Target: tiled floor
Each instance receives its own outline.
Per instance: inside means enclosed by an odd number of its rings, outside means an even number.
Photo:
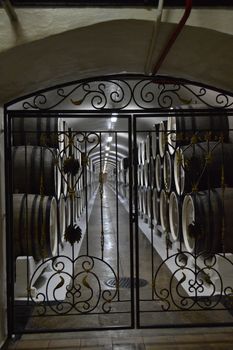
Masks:
[[[168,350],[172,349],[179,350],[193,349],[206,350],[229,350],[233,349],[233,328],[198,328],[194,329],[177,329],[151,330],[153,329],[143,330],[115,331],[99,332],[89,332],[48,334],[34,335],[24,335],[21,340],[10,342],[9,349],[62,349],[67,350],[71,349],[84,350]]]

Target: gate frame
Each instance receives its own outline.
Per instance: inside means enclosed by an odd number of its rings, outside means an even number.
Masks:
[[[216,111],[228,108],[229,115],[233,106],[233,102],[229,102],[229,98],[233,98],[233,93],[204,84],[184,79],[166,76],[146,76],[142,74],[121,74],[117,75],[110,75],[90,78],[68,82],[37,91],[15,99],[4,105],[5,154],[5,188],[9,190],[9,182],[12,176],[9,166],[11,163],[11,142],[11,126],[8,119],[8,114],[26,115],[29,114],[51,114],[63,113],[68,116],[74,113],[89,113],[98,117],[99,115],[115,113],[136,115],[145,113],[157,113],[161,114],[166,113],[172,105],[172,99],[169,94],[173,94],[177,96],[180,88],[184,88],[194,94],[197,99],[203,101],[208,89],[216,93],[216,102],[217,106],[212,106],[206,103],[209,107]],[[106,97],[103,90],[103,85],[101,91],[101,83],[114,83],[119,81],[124,83],[129,89],[131,95],[129,100],[125,105],[108,108],[104,102],[100,106],[93,104],[94,99],[90,100],[92,109],[78,109],[75,107],[72,109],[55,109],[60,104],[74,92],[78,87],[83,86],[86,93],[84,99],[94,92],[98,96]],[[135,188],[134,195],[134,199],[130,203],[132,216],[130,220],[132,230],[132,222],[135,222],[135,236],[136,250],[131,252],[136,255],[136,312],[137,316],[136,321],[136,327],[141,328],[138,316],[139,312],[138,259],[138,245],[137,232],[138,228],[137,205],[137,192]],[[14,268],[11,259],[7,259],[7,303],[8,325],[8,331],[10,335],[14,334],[12,326],[14,298],[12,285],[14,282],[12,279]],[[158,106],[152,108],[150,104],[156,96],[151,92],[147,92],[146,96],[141,96],[142,100],[142,105],[140,105],[134,95],[140,82],[145,82],[144,88],[153,83],[160,90],[157,99]],[[6,245],[7,257],[11,256],[11,237],[10,239],[11,225],[9,215],[13,205],[6,194]],[[46,107],[47,100],[46,93],[56,91],[58,96],[61,100],[57,103]],[[97,83],[100,91],[95,91],[87,90],[92,83]],[[117,98],[117,91],[110,95],[112,102],[118,103]],[[65,95],[65,89],[76,84],[77,86],[70,92]],[[14,105],[21,102],[24,109],[14,110]],[[132,101],[136,104],[137,110],[133,109],[127,109],[129,105]],[[129,84],[130,81],[138,81],[132,89]],[[196,88],[199,92],[190,90],[190,85]],[[133,122],[133,135],[136,135],[135,124]],[[133,167],[136,163],[136,154],[133,157]],[[133,142],[131,139],[130,143],[134,142],[134,148],[136,145],[135,136]],[[133,213],[132,208],[133,202],[136,209]],[[169,327],[168,325],[165,326],[158,326],[158,328]],[[137,178],[134,178],[135,184],[137,183]],[[130,189],[132,199],[132,186]],[[174,86],[174,90],[168,88]],[[118,96],[120,102],[123,100]],[[134,289],[132,287],[132,296]],[[26,102],[30,99],[30,103]],[[150,328],[155,328],[151,325]]]

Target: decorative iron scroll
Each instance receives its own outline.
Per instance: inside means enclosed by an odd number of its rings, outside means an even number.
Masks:
[[[181,252],[171,256],[161,263],[154,276],[153,285],[154,301],[160,305],[158,311],[184,310],[189,311],[218,309],[221,308],[233,309],[233,287],[227,284],[230,282],[222,275],[219,267],[221,264],[231,270],[230,275],[233,273],[233,261],[223,254],[217,254],[209,256],[200,255],[194,255],[188,252]],[[173,273],[167,282],[162,276],[168,264],[173,266]],[[185,292],[185,288],[189,293]]]
[[[35,271],[31,279],[29,289],[29,297],[35,307],[35,315],[42,316],[52,312],[56,314],[64,315],[71,314],[85,314],[94,312],[103,313],[110,313],[112,309],[112,303],[115,301],[118,294],[118,286],[117,277],[112,267],[106,262],[94,256],[80,256],[76,258],[61,255],[49,259],[43,262]],[[39,270],[44,270],[45,268],[50,271],[50,276],[47,280],[43,290],[34,295],[34,290],[33,286],[36,281],[36,276]],[[99,271],[104,271],[105,275],[111,276],[116,280],[115,288],[104,288],[101,282],[104,278]]]
[[[59,108],[81,110],[102,110],[115,109],[119,110],[132,109],[149,109],[154,108],[167,109],[175,106],[195,104],[202,105],[212,108],[228,108],[233,106],[233,98],[230,93],[223,91],[219,91],[214,88],[196,83],[173,78],[138,76],[134,75],[128,76],[121,75],[89,79],[57,87],[52,89],[41,91],[21,101],[18,109],[31,110],[47,110]],[[208,96],[211,91],[211,98]]]

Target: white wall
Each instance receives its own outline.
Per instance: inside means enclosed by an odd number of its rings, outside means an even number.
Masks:
[[[0,293],[0,348],[6,339],[7,333],[6,327],[7,317],[6,309],[7,307],[6,296],[6,260],[5,237],[5,209],[4,188],[5,190],[4,179],[4,135],[2,131],[3,121],[3,110],[0,106],[0,281],[1,279],[0,286],[1,284]]]
[[[156,17],[156,9],[135,8],[91,8],[86,7],[82,8],[17,8],[16,11],[20,23],[11,25],[9,19],[4,10],[0,8],[0,53],[17,45],[30,42],[67,31],[99,23],[115,20],[123,20],[128,19],[154,21]],[[211,29],[224,33],[233,34],[232,18],[233,14],[233,9],[193,9],[188,20],[187,25]],[[163,11],[162,22],[178,23],[184,13],[184,9],[167,9]]]
[[[20,23],[12,25],[3,9],[0,10],[0,104],[5,103],[15,98],[40,89],[69,81],[93,76],[124,72],[133,73],[144,73],[145,65],[153,27],[156,16],[156,11],[147,9],[83,9],[35,9],[26,8],[16,9]],[[185,27],[167,56],[158,73],[198,81],[231,91],[233,84],[232,64],[233,58],[232,42],[233,26],[233,9],[222,10],[194,9],[191,14]],[[183,10],[164,10],[153,58],[155,63],[167,40],[183,13]]]

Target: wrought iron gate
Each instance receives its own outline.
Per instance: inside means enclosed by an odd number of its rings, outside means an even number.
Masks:
[[[134,320],[133,275],[132,252],[131,189],[128,184],[131,179],[131,169],[124,163],[131,161],[131,139],[129,135],[131,120],[129,116],[122,116],[117,124],[105,129],[97,128],[95,124],[106,125],[111,121],[111,114],[99,117],[87,115],[69,117],[69,122],[83,129],[66,128],[68,118],[64,113],[57,117],[52,113],[23,113],[15,111],[8,113],[7,167],[9,196],[8,201],[8,241],[11,287],[11,312],[10,325],[12,333],[43,332],[65,330],[124,328],[132,327]],[[122,137],[127,140],[123,159],[118,147],[118,139]],[[121,284],[127,279],[127,289]],[[124,213],[124,221],[118,219]],[[119,202],[124,200],[124,206]]]
[[[219,110],[186,105],[165,113],[158,111],[151,114],[134,116],[134,147],[138,152],[135,157],[134,179],[135,183],[136,237],[136,269],[137,279],[146,278],[149,282],[145,288],[137,288],[137,325],[142,328],[151,327],[161,327],[213,325],[232,325],[233,317],[233,229],[232,212],[233,196],[233,181],[231,164],[233,160],[233,149],[231,139],[232,111]]]
[[[7,106],[5,115],[6,137],[7,238],[8,260],[8,317],[10,334],[16,333],[104,329],[215,325],[232,325],[233,267],[231,230],[233,178],[229,164],[233,162],[232,142],[233,98],[229,94],[188,82],[165,77],[117,76],[81,81],[26,97]],[[117,112],[120,123],[113,127],[111,120]],[[209,91],[214,102],[209,102]],[[204,127],[199,124],[200,120],[204,121]]]

